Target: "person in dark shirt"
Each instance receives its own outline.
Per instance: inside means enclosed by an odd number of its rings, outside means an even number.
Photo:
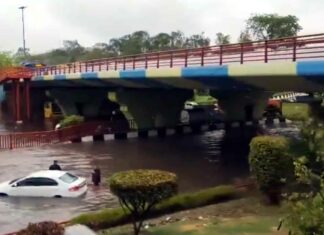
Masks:
[[[61,170],[61,168],[58,164],[58,161],[56,160],[55,159],[53,163],[49,168],[49,170]]]
[[[100,167],[95,167],[95,168],[92,174],[92,181],[95,186],[98,186],[100,184],[101,180],[101,172],[99,168]]]

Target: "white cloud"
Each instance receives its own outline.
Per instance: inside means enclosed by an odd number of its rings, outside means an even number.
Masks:
[[[118,37],[137,30],[146,30],[151,34],[162,32],[168,32],[179,29],[188,35],[195,33],[205,32],[207,36],[213,38],[217,32],[223,32],[231,35],[233,40],[236,40],[240,32],[244,27],[246,19],[253,13],[264,13],[293,14],[300,18],[300,22],[304,29],[302,33],[319,33],[323,30],[321,26],[324,0],[247,0],[243,1],[233,0],[121,0],[15,0],[1,0],[0,13],[0,50],[9,50],[14,51],[22,44],[21,17],[18,7],[22,5],[28,6],[25,12],[26,20],[26,31],[27,47],[34,52],[46,51],[61,46],[64,39],[77,39],[83,46],[90,46],[97,42],[106,42],[113,37]]]

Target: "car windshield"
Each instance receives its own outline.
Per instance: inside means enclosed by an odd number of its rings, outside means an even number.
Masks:
[[[66,183],[71,183],[77,180],[78,178],[78,177],[73,175],[69,173],[67,173],[58,178],[61,180]]]
[[[20,179],[22,178],[17,178],[9,182],[9,185],[13,183],[14,183]]]

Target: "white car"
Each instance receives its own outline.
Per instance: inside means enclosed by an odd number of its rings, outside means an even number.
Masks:
[[[87,183],[85,178],[75,176],[65,171],[49,170],[44,171],[39,171],[31,174],[25,177],[16,179],[11,181],[0,183],[0,196],[11,196],[34,197],[58,197],[56,198],[65,197],[79,197],[87,192]]]

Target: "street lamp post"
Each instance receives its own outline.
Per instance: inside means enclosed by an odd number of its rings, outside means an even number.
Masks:
[[[25,58],[26,60],[26,48],[25,35],[25,31],[24,16],[24,10],[26,7],[27,6],[22,6],[18,8],[21,9],[22,13],[22,18],[23,34],[23,49]]]

